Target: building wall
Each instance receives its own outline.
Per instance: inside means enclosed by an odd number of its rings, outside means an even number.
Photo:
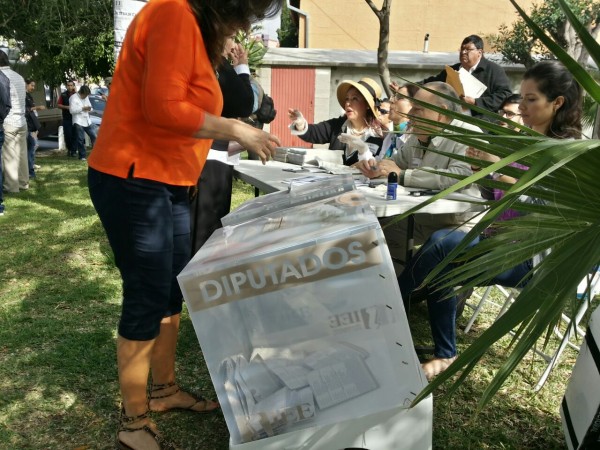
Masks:
[[[472,0],[466,3],[454,0],[423,0],[417,1],[393,0],[390,17],[390,35],[389,50],[423,51],[424,34],[429,33],[429,51],[457,51],[463,38],[471,34],[486,35],[496,33],[500,25],[513,23],[518,17],[515,9],[508,0]],[[379,21],[365,0],[301,0],[300,9],[309,13],[308,26],[309,48],[365,49],[372,50],[377,49],[379,38]],[[304,47],[304,20],[300,21],[299,47]],[[519,5],[528,11],[535,0],[519,0]],[[378,7],[383,3],[379,0],[375,2]]]

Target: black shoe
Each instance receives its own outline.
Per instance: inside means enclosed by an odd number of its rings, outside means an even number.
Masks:
[[[460,292],[457,296],[456,312],[455,319],[457,320],[461,317],[465,307],[466,301],[470,298],[473,293],[473,288],[471,288],[466,291]]]

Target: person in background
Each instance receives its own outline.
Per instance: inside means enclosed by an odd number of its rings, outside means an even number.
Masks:
[[[504,99],[512,94],[510,83],[502,67],[497,64],[486,59],[484,55],[484,44],[482,38],[476,35],[470,35],[463,39],[459,52],[459,63],[453,65],[450,67],[456,71],[462,68],[471,74],[478,80],[486,86],[487,88],[479,98],[473,98],[466,95],[461,98],[467,103],[494,112],[498,111]],[[438,74],[424,79],[420,84],[438,81],[445,82],[447,74],[445,69]],[[482,116],[479,112],[472,110],[471,112],[473,116]]]
[[[233,168],[239,159],[239,153],[231,157],[228,156],[229,141],[223,140],[214,140],[197,185],[198,191],[191,204],[192,232],[192,256],[198,251],[214,231],[221,227],[221,219],[230,211],[233,182]],[[223,60],[218,70],[218,80],[223,97],[223,109],[220,116],[230,118],[247,117],[251,115],[254,104],[254,94],[251,86],[247,52],[240,44],[236,44],[233,35],[227,39],[223,55]]]
[[[581,139],[582,89],[567,69],[558,61],[543,61],[530,68],[524,75],[521,87],[522,98],[519,109],[524,124],[537,132],[556,139]],[[457,296],[453,294],[453,287],[426,289],[429,319],[434,343],[434,359],[424,362],[422,366],[428,380],[447,369],[457,356],[455,319],[457,304]],[[409,299],[413,292],[420,287],[428,274],[464,239],[466,232],[449,228],[433,233],[412,259],[398,280],[403,299]],[[535,257],[508,269],[488,282],[489,286],[496,284],[509,287],[522,287],[526,284],[539,257]],[[517,180],[501,173],[494,174],[494,179],[513,185]],[[518,214],[513,210],[507,210],[496,220],[500,221],[513,219]],[[476,150],[471,155],[482,160],[489,159],[484,152]],[[439,275],[442,276],[457,265],[451,264]],[[475,238],[466,248],[474,246],[481,239]]]
[[[390,114],[391,103],[389,99],[381,99],[378,104],[377,109],[379,115],[378,119],[382,127],[382,131],[389,131],[392,126],[392,122],[389,116]]]
[[[315,124],[309,124],[299,110],[292,108],[288,109],[288,117],[292,121],[289,127],[292,133],[307,142],[319,144],[329,144],[329,150],[344,150],[343,159],[345,165],[353,165],[361,159],[366,160],[373,156],[379,156],[383,141],[383,133],[377,108],[378,103],[382,93],[381,87],[372,78],[363,78],[357,82],[345,80],[337,87],[337,98],[340,105],[344,110],[344,115]]]
[[[90,91],[88,85],[82,85],[77,94],[70,97],[69,100],[70,113],[71,113],[76,146],[78,152],[79,160],[86,161],[85,134],[90,138],[91,146],[93,149],[96,139],[96,127],[91,121],[89,112],[93,109],[89,99]]]
[[[405,143],[410,134],[406,134],[409,124],[409,119],[408,115],[412,106],[409,100],[415,95],[418,90],[418,86],[410,83],[400,86],[394,82],[390,84],[390,88],[396,93],[391,100],[389,111],[389,118],[393,125],[391,132],[387,134],[382,145],[384,153],[383,157],[389,158],[395,155],[400,147]]]
[[[104,81],[106,86],[107,90],[106,94],[103,94],[102,97],[106,102],[110,93],[110,89],[112,82],[112,77],[110,76],[108,77],[106,77]]]
[[[3,200],[3,179],[2,150],[4,139],[4,130],[3,126],[4,120],[7,116],[11,108],[10,79],[0,70],[0,215],[4,215],[5,207]]]
[[[25,79],[26,87],[26,119],[28,131],[27,138],[27,148],[28,158],[29,178],[36,178],[35,170],[39,168],[35,163],[35,153],[37,146],[37,136],[40,124],[37,118],[37,111],[46,109],[44,105],[36,106],[32,94],[36,87],[35,81],[30,79]]]
[[[264,163],[274,154],[279,141],[277,137],[237,120],[220,117],[223,103],[216,72],[221,62],[226,37],[241,29],[248,29],[252,23],[278,14],[282,6],[282,0],[152,0],[145,5],[133,19],[127,31],[113,77],[110,94],[96,144],[89,157],[88,184],[91,199],[105,230],[123,281],[122,307],[117,340],[117,363],[122,402],[120,425],[117,435],[117,449],[140,450],[168,449],[175,447],[160,435],[148,412],[163,412],[181,409],[197,413],[207,413],[217,410],[218,404],[181,388],[176,380],[175,359],[183,299],[176,277],[189,261],[191,252],[189,191],[198,181],[213,139],[239,142],[244,149],[257,153]]]
[[[519,109],[519,106],[522,100],[521,94],[512,94],[503,101],[498,111],[498,115],[505,117],[511,121],[522,125],[523,123]],[[513,127],[513,129],[518,129],[505,122],[500,121],[499,124],[505,127]]]
[[[505,99],[499,109],[498,114],[513,122],[522,125],[521,115],[519,111],[519,105],[522,100],[521,94],[513,94]],[[497,189],[493,189],[479,184],[479,187],[482,197],[488,200],[498,199],[503,195],[503,191]],[[487,160],[491,162],[495,162],[499,160],[497,156],[483,152],[480,152],[472,148],[468,148],[466,156]],[[518,130],[514,125],[507,122],[498,121],[500,125],[507,128],[511,128]],[[463,304],[459,302],[459,307],[457,312],[457,316],[461,316]],[[511,166],[526,169],[526,167],[518,163],[512,163]],[[473,171],[479,170],[479,167],[471,166]],[[489,174],[486,178],[493,178]]]
[[[410,136],[401,148],[393,157],[381,160],[360,161],[356,166],[368,178],[388,177],[390,171],[398,174],[399,186],[424,189],[443,190],[458,182],[458,179],[430,172],[434,170],[450,174],[466,176],[473,175],[469,163],[429,150],[431,149],[464,157],[467,149],[466,145],[436,134],[447,132],[443,129],[446,124],[464,129],[466,133],[477,134],[483,132],[479,128],[462,121],[440,113],[421,104],[414,102],[410,111],[412,123]],[[467,231],[473,224],[469,221],[474,213],[460,214],[416,214],[413,238],[416,245],[423,243],[434,231],[451,226],[459,226]],[[405,261],[407,254],[407,221],[403,220],[385,228],[384,232],[391,256],[396,263]],[[449,111],[459,112],[460,105],[425,89],[419,89],[415,95],[414,100],[437,106]],[[440,82],[431,82],[424,87],[458,99],[458,95],[450,85]],[[478,187],[471,184],[460,192],[480,198]],[[420,119],[438,122],[439,127],[420,121]],[[381,219],[383,225],[392,219]],[[401,267],[395,268],[399,272]]]
[[[25,116],[26,85],[23,77],[9,67],[8,55],[4,51],[0,51],[0,70],[10,79],[11,108],[3,123],[4,133],[4,141],[2,149],[3,167],[4,174],[3,178],[3,189],[7,192],[16,194],[21,190],[29,190],[29,174],[27,158],[27,126]]]
[[[63,134],[66,148],[68,157],[74,157],[77,155],[76,138],[73,128],[72,116],[69,108],[70,102],[69,104],[70,97],[76,93],[75,80],[67,80],[66,86],[66,90],[62,92],[58,100],[57,106],[62,112],[62,118]]]

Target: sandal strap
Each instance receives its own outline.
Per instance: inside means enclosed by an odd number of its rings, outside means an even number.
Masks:
[[[151,389],[150,398],[151,400],[165,398],[172,396],[176,394],[181,390],[179,386],[174,382],[169,382],[171,383],[161,384],[153,384]],[[154,392],[157,391],[163,390],[176,386],[177,388],[172,392],[168,394],[164,395],[153,395]]]
[[[143,431],[151,435],[151,436],[159,446],[160,450],[176,450],[177,448],[173,443],[167,440],[160,435],[155,432],[149,426],[145,425],[143,427],[134,429],[124,428],[120,428],[117,432],[128,432]]]
[[[142,414],[135,416],[128,416],[126,415],[124,407],[121,408],[120,418],[121,428],[125,425],[130,424],[137,421],[148,418],[148,415],[150,411],[149,409],[147,410]],[[126,429],[121,430],[125,432]]]
[[[177,384],[175,381],[171,382],[163,384],[154,384],[153,382],[151,390],[153,391],[158,390],[167,389],[167,388],[175,386]]]

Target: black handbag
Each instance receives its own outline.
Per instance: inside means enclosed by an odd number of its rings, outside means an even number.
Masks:
[[[31,111],[27,112],[26,115],[26,119],[27,123],[28,131],[37,131],[41,129],[41,124],[38,117],[35,113],[35,112],[31,110]]]

